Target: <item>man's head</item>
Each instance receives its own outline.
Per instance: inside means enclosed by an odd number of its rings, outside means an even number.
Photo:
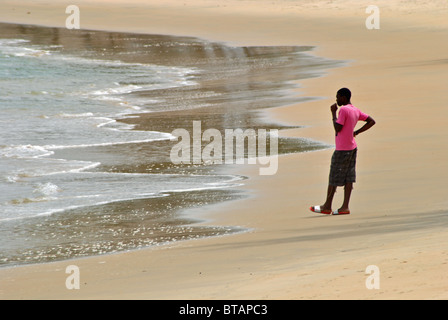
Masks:
[[[338,90],[336,97],[336,99],[338,106],[342,106],[350,103],[351,95],[351,91],[347,88],[340,88],[342,89]]]

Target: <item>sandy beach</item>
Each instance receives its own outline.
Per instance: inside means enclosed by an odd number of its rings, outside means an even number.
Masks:
[[[0,269],[0,299],[444,299],[448,298],[448,231],[448,199],[446,195],[448,152],[447,101],[448,4],[444,1],[374,1],[380,10],[380,29],[368,30],[365,24],[369,1],[264,1],[211,0],[177,1],[94,1],[77,1],[81,14],[81,27],[87,29],[191,36],[238,45],[316,45],[315,55],[349,62],[347,66],[329,70],[325,76],[302,81],[296,96],[319,97],[316,100],[269,110],[269,117],[305,128],[284,131],[283,135],[306,137],[331,144],[334,140],[330,109],[339,88],[348,86],[353,92],[352,103],[372,116],[378,124],[358,138],[357,182],[353,191],[350,216],[315,216],[307,208],[324,203],[332,149],[280,157],[277,174],[270,176],[259,176],[258,167],[235,165],[229,171],[249,177],[243,188],[250,194],[250,198],[202,208],[184,213],[203,217],[215,224],[245,227],[252,231],[234,235],[181,242],[168,246],[60,262]],[[67,4],[56,1],[0,1],[0,21],[61,27],[65,25]],[[69,264],[80,268],[80,290],[67,290],[65,283]],[[366,268],[372,265],[379,268],[380,289],[366,288]],[[340,188],[335,198],[334,209],[341,203],[343,192]]]

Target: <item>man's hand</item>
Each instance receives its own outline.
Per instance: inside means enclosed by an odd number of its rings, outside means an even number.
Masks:
[[[353,132],[355,137],[361,133],[371,128],[376,123],[374,119],[373,118],[369,116],[365,121],[367,123],[359,129]]]
[[[336,112],[338,108],[337,103],[335,103],[329,108],[331,108],[331,112],[335,113]]]
[[[338,106],[337,103],[335,103],[329,108],[331,109],[333,125],[336,133],[336,136],[338,132],[341,131],[343,126],[335,121],[337,121],[337,116],[336,114]]]

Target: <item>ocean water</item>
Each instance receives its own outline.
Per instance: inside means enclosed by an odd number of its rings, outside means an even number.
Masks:
[[[195,225],[196,219],[181,214],[185,209],[209,205],[242,197],[238,189],[246,177],[226,174],[225,168],[211,168],[207,166],[174,166],[169,158],[171,132],[176,128],[191,128],[193,121],[201,120],[204,128],[287,128],[265,118],[260,110],[310,99],[291,94],[300,79],[322,75],[323,69],[340,66],[341,62],[316,57],[310,54],[312,47],[234,47],[193,38],[83,31],[7,24],[0,24],[0,233],[0,266],[35,263],[134,249],[205,236],[221,235],[241,231],[237,226],[221,227]],[[319,143],[298,138],[280,140],[280,153],[311,151],[327,147]]]

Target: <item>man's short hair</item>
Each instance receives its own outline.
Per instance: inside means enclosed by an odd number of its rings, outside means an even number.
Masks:
[[[347,88],[342,88],[338,90],[337,94],[342,95],[340,96],[345,96],[349,101],[351,98],[351,91]]]

